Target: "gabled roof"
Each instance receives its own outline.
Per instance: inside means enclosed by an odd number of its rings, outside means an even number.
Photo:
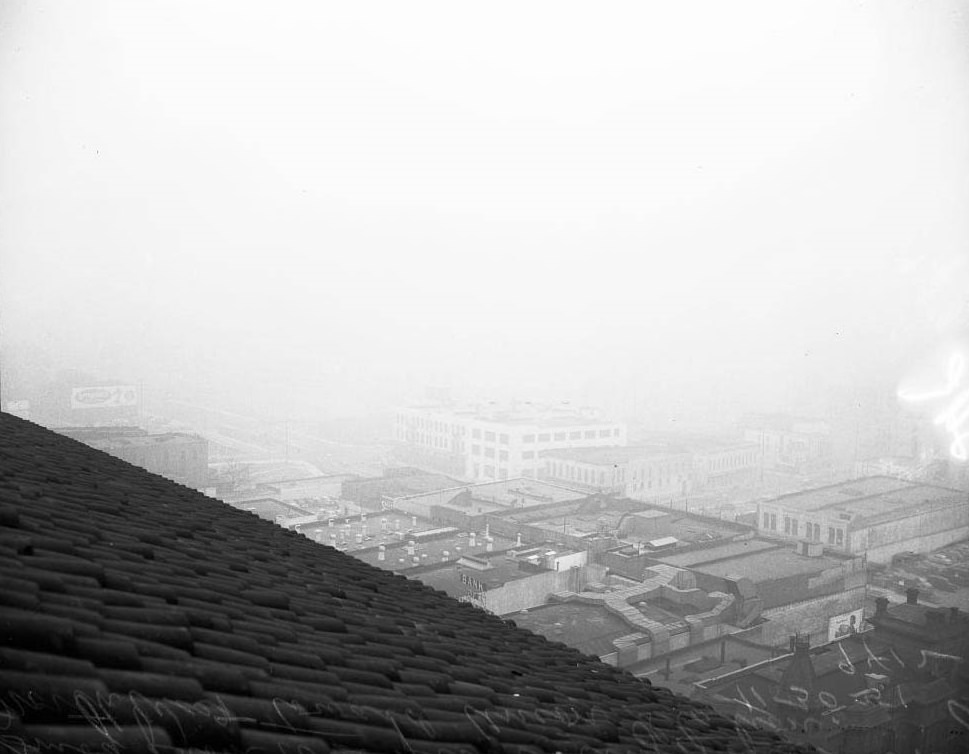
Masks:
[[[0,694],[4,741],[24,750],[45,749],[160,752],[172,747],[241,752],[352,751],[457,752],[702,751],[797,751],[769,732],[741,730],[706,708],[403,577],[386,572],[8,414],[0,414]]]

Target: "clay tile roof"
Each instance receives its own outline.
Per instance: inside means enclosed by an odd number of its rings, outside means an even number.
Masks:
[[[394,575],[8,414],[0,414],[0,713],[3,742],[18,750],[167,751],[186,748],[216,752],[378,751],[385,752],[804,751],[768,732],[739,728],[712,710],[405,578]]]

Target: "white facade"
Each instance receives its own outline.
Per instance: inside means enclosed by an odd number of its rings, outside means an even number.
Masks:
[[[627,441],[625,424],[603,420],[591,412],[568,411],[486,412],[434,407],[401,409],[397,414],[396,439],[417,463],[421,460],[439,469],[477,481],[499,480],[519,477],[538,478],[543,465],[542,454],[553,449],[600,446],[624,446]]]
[[[652,449],[628,447],[614,450],[590,447],[570,451],[550,452],[544,458],[544,477],[548,480],[571,485],[580,485],[591,490],[619,493],[626,497],[645,501],[684,496],[690,491],[691,455],[685,452],[672,452],[658,453]]]

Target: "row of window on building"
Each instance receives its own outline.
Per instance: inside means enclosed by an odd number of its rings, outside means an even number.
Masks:
[[[448,437],[418,432],[407,432],[402,430],[398,434],[398,440],[443,450],[451,449],[452,445]],[[463,443],[459,443],[456,447],[463,450]]]
[[[562,442],[569,440],[602,439],[620,436],[619,428],[597,430],[580,430],[565,432],[530,434],[522,435],[522,443],[529,444],[533,443]],[[482,439],[486,442],[497,442],[501,444],[509,444],[510,440],[509,434],[474,428],[471,432],[472,439]]]
[[[597,471],[586,467],[579,467],[573,464],[567,464],[556,462],[551,462],[548,467],[549,474],[555,478],[578,482],[591,485],[605,486],[606,482],[605,472],[601,470]]]
[[[741,453],[734,453],[728,456],[713,459],[711,466],[711,471],[725,471],[729,470],[749,467],[754,465],[758,462],[759,458],[753,451]]]
[[[496,458],[496,449],[491,447],[483,447],[478,444],[472,444],[471,449],[472,456],[483,456],[487,458]],[[520,455],[522,460],[534,460],[536,456],[536,451],[522,451]],[[497,458],[502,461],[507,461],[510,453],[506,450],[497,450]]]
[[[473,474],[476,479],[482,477],[492,479],[507,480],[509,477],[509,471],[507,467],[500,466],[496,468],[494,464],[481,464],[475,463],[473,466]],[[527,478],[538,478],[537,470],[533,468],[523,468],[520,472],[519,476]]]
[[[799,520],[790,516],[783,516],[784,534],[792,536],[800,536],[818,542],[822,542],[822,526],[816,523],[805,522],[802,535]],[[843,528],[827,527],[827,543],[832,545],[843,546],[845,533]],[[773,513],[763,512],[763,530],[778,531],[777,515]]]
[[[653,478],[654,466],[647,466],[641,470],[634,467],[631,481],[633,488],[638,490],[661,489],[671,484],[682,482],[686,471],[686,465],[681,463],[672,466],[666,465],[656,468],[656,479]],[[548,465],[548,473],[555,478],[605,486],[607,482],[604,470],[595,470],[564,462],[550,461]],[[607,483],[611,484],[624,484],[626,480],[626,469],[617,465]]]

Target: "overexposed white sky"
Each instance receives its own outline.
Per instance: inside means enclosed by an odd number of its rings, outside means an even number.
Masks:
[[[741,397],[782,397],[788,385],[865,378],[901,370],[925,343],[946,339],[969,322],[969,13],[968,0],[848,2],[450,3],[6,1],[0,8],[0,322],[5,342],[40,342],[65,360],[129,379],[186,379],[252,395],[280,394],[331,410],[388,402],[427,381],[528,396],[545,390],[701,396],[725,388]]]

